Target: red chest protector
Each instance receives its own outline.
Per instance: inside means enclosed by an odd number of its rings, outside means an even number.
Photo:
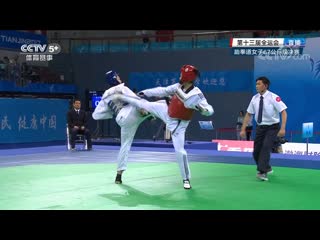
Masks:
[[[171,118],[175,118],[183,120],[191,120],[194,112],[194,109],[190,109],[186,108],[185,107],[182,101],[175,95],[172,98],[170,103],[168,107],[168,113]]]

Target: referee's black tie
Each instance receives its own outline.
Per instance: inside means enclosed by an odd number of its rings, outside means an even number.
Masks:
[[[263,104],[263,96],[260,96],[259,109],[258,115],[258,119],[257,122],[260,123],[262,122],[262,118]]]

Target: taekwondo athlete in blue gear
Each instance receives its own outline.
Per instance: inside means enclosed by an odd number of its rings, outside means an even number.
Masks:
[[[93,119],[97,120],[110,119],[114,117],[117,123],[121,128],[121,147],[117,159],[117,173],[115,183],[120,184],[122,183],[122,174],[127,168],[128,154],[130,150],[134,137],[139,125],[146,119],[151,116],[149,113],[144,110],[117,100],[111,100],[110,96],[116,93],[122,93],[131,96],[136,96],[128,87],[124,86],[117,72],[111,70],[106,73],[106,81],[112,87],[105,91],[100,102],[92,114]]]

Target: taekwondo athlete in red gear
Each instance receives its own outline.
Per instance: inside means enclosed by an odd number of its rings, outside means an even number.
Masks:
[[[183,179],[183,185],[185,189],[191,189],[190,178],[191,178],[191,174],[188,161],[187,154],[184,148],[185,136],[185,131],[189,124],[195,110],[199,111],[202,115],[211,116],[214,112],[213,108],[207,101],[200,89],[194,86],[194,82],[200,75],[198,69],[191,65],[183,65],[180,71],[180,82],[166,87],[160,87],[144,90],[137,94],[141,96],[154,97],[164,97],[173,96],[169,104],[169,105],[163,103],[151,102],[144,99],[139,99],[123,94],[115,94],[113,99],[118,99],[140,108],[144,109],[156,117],[161,119],[165,122],[167,127],[172,132],[172,139],[176,154],[176,158],[179,165],[181,175]]]

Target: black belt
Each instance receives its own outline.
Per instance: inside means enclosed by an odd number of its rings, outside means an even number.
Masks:
[[[179,126],[181,122],[181,118],[180,120],[179,118],[177,126],[175,128],[172,132],[171,134],[173,135]]]
[[[280,125],[280,123],[274,123],[276,124],[268,125],[258,125],[258,127],[264,129],[264,128],[275,127]]]

